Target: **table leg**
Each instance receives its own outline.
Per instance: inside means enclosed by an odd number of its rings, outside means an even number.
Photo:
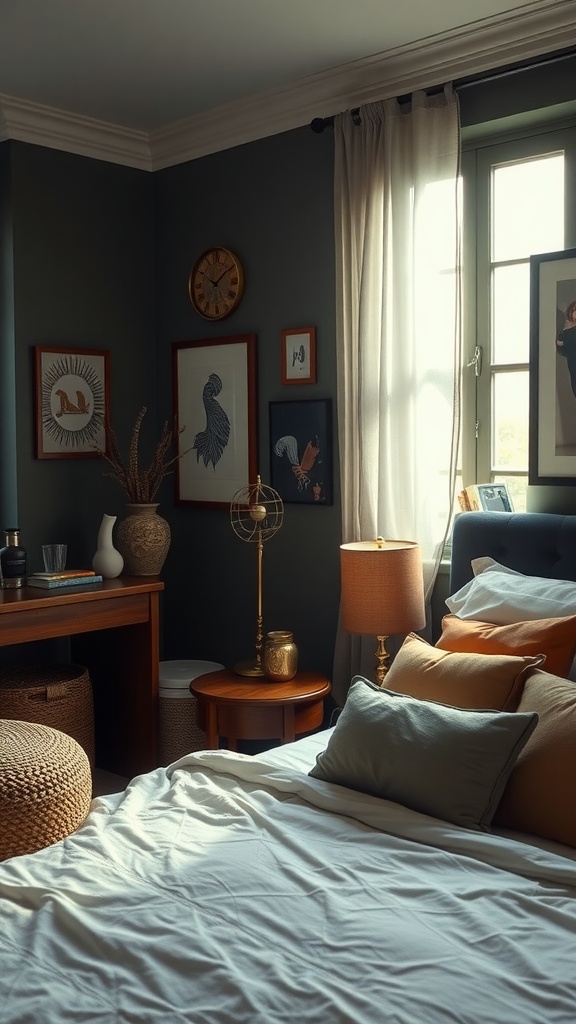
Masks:
[[[284,744],[295,740],[295,711],[294,704],[289,704],[284,706],[283,711],[283,733],[282,740]]]
[[[218,749],[219,743],[219,738],[217,726],[217,704],[211,701],[207,701],[206,706],[206,729],[208,740],[208,749]]]

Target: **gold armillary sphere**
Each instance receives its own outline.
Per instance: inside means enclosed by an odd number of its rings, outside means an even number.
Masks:
[[[262,566],[263,544],[277,533],[283,523],[283,503],[278,493],[270,487],[262,484],[259,475],[255,484],[241,489],[234,495],[230,507],[230,518],[232,527],[237,536],[245,542],[257,544],[257,573],[258,585],[255,660],[251,662],[241,662],[234,666],[237,674],[251,676],[264,676],[262,662],[263,632],[262,599]]]

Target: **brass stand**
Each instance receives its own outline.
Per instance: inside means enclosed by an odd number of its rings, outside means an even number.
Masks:
[[[260,535],[257,546],[257,624],[255,650],[256,657],[254,661],[245,661],[237,663],[234,667],[236,674],[249,677],[263,677],[265,673],[262,662],[263,636],[262,591],[262,567],[263,545]]]
[[[389,653],[386,649],[385,643],[388,638],[384,636],[377,636],[377,641],[376,658],[377,662],[376,675],[376,682],[378,686],[383,687],[384,679],[389,667],[387,663],[390,657]]]

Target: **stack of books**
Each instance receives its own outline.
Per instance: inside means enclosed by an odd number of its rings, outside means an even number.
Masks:
[[[91,570],[64,570],[60,572],[50,573],[44,572],[34,573],[28,576],[27,581],[27,586],[47,589],[53,589],[74,586],[84,586],[102,583],[103,577]]]

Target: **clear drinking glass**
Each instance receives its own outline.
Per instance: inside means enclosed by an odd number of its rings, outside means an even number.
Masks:
[[[42,549],[44,567],[44,571],[52,573],[60,572],[65,569],[67,556],[67,545],[63,544],[43,544]]]

